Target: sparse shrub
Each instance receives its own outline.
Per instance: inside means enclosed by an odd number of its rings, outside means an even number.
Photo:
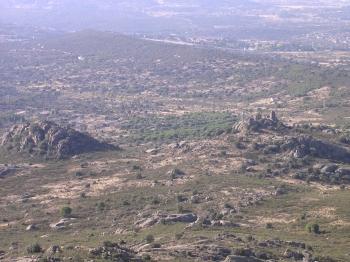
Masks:
[[[307,216],[306,213],[303,213],[300,218],[302,219],[300,220],[305,220]]]
[[[55,261],[53,262],[59,261],[57,257],[57,260],[54,259],[56,258],[52,258],[51,260],[51,257],[49,261],[49,258],[45,257],[44,258],[40,258],[36,261],[39,262],[50,262]]]
[[[221,152],[220,150],[219,156],[222,157],[227,157],[227,155],[228,155],[226,150],[222,150]]]
[[[110,241],[104,241],[103,244],[104,247],[112,247],[116,245]]]
[[[269,254],[265,252],[259,251],[255,253],[255,256],[260,259],[265,260],[271,259],[272,258],[270,254]]]
[[[276,195],[283,195],[288,193],[288,189],[286,185],[282,184],[283,185],[279,185],[276,189]]]
[[[197,195],[195,195],[191,197],[191,203],[195,204],[199,204],[200,202],[200,197]]]
[[[225,203],[224,206],[224,208],[231,209],[233,209],[233,206],[229,203]]]
[[[145,261],[151,261],[151,256],[149,254],[145,254],[142,256],[142,260]]]
[[[128,243],[124,240],[121,240],[119,244],[122,245],[124,245]]]
[[[179,240],[183,237],[183,233],[176,233],[175,235],[175,239],[178,240]]]
[[[31,254],[34,253],[38,253],[42,252],[42,250],[41,246],[37,243],[36,243],[34,244],[33,244],[27,247],[27,252]]]
[[[61,211],[61,215],[65,218],[67,218],[71,217],[72,211],[73,211],[71,207],[67,206],[63,207],[62,207]]]
[[[133,165],[132,169],[135,170],[141,170],[141,167],[138,165]]]
[[[177,195],[176,199],[177,197],[177,202],[182,202],[186,201],[186,198],[182,195]]]
[[[243,143],[239,142],[236,142],[235,145],[236,148],[240,150],[242,150],[246,149],[246,147]]]
[[[320,234],[320,228],[318,224],[316,223],[309,223],[306,225],[306,229],[309,233]]]
[[[239,256],[248,257],[253,255],[253,252],[249,249],[242,248],[238,248],[233,250],[233,254]]]
[[[273,224],[271,223],[267,223],[266,226],[267,229],[272,229],[273,228]]]
[[[106,208],[106,204],[103,202],[98,202],[97,205],[97,210],[100,211],[104,211]]]
[[[184,176],[185,174],[186,173],[181,170],[177,168],[176,168],[172,170],[170,174],[171,178],[171,179],[175,179],[180,176]]]
[[[145,239],[147,243],[153,243],[155,239],[153,235],[152,234],[148,234]]]
[[[184,209],[182,205],[178,205],[178,206],[177,210],[178,208],[178,213],[184,213]]]
[[[211,216],[211,220],[222,220],[224,216],[223,214],[215,212],[213,212],[212,214],[211,212],[210,218]]]
[[[248,235],[246,238],[247,241],[250,242],[254,240],[254,237],[252,235]]]
[[[328,256],[326,257],[321,256],[317,256],[314,261],[323,262],[335,262],[338,261]]]
[[[155,205],[161,204],[160,203],[160,201],[158,197],[154,197],[152,201],[152,204]]]
[[[75,174],[76,177],[83,177],[84,175],[85,174],[79,171],[78,170]]]
[[[309,184],[312,182],[312,178],[311,177],[307,177],[306,179],[306,183]]]
[[[78,254],[76,254],[72,257],[72,261],[77,262],[82,262],[85,260]]]

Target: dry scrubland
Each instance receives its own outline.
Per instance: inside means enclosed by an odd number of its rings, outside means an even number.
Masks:
[[[22,42],[11,45],[1,44],[0,113],[1,134],[5,134],[13,124],[31,123],[2,141],[0,163],[0,257],[5,261],[148,261],[338,261],[350,261],[350,213],[349,209],[350,155],[348,71],[349,54],[343,51],[341,63],[325,53],[312,53],[312,64],[308,53],[239,54],[193,47],[151,42],[122,36],[87,31],[53,39]],[[46,128],[48,118],[62,127]],[[83,147],[77,140],[93,146]]]

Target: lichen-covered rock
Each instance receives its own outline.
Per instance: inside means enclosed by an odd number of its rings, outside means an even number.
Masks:
[[[9,150],[14,150],[18,152],[24,152],[29,153],[32,155],[41,155],[50,158],[62,159],[71,157],[71,156],[89,152],[118,149],[117,147],[99,141],[86,134],[77,131],[71,128],[61,127],[53,122],[45,121],[38,121],[40,122],[22,124],[13,126],[10,131],[5,134],[0,145]]]

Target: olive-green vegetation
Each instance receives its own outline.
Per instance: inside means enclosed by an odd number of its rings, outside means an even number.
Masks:
[[[133,119],[123,126],[123,128],[130,130],[131,135],[130,140],[133,141],[172,141],[170,140],[179,141],[186,139],[198,139],[214,137],[231,131],[232,126],[238,119],[230,113],[214,112],[202,112],[200,113],[190,113],[179,116],[169,116],[161,117],[157,116],[145,118],[137,118]]]

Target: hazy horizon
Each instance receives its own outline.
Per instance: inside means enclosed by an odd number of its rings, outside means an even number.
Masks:
[[[347,13],[349,8],[345,7],[350,3],[348,0],[339,1],[327,0],[329,1],[316,0],[305,3],[305,1],[261,0],[224,0],[220,1],[200,0],[124,0],[117,1],[105,0],[101,1],[93,0],[2,0],[0,4],[0,23],[5,23],[46,28],[69,31],[75,30],[90,29],[108,30],[127,33],[158,32],[176,32],[210,30],[214,28],[233,26],[243,24],[250,25],[256,23],[273,23],[283,18],[292,16],[296,19],[303,19],[305,14],[314,9],[323,9],[327,12],[334,10],[341,13]],[[256,14],[253,18],[251,12]]]

